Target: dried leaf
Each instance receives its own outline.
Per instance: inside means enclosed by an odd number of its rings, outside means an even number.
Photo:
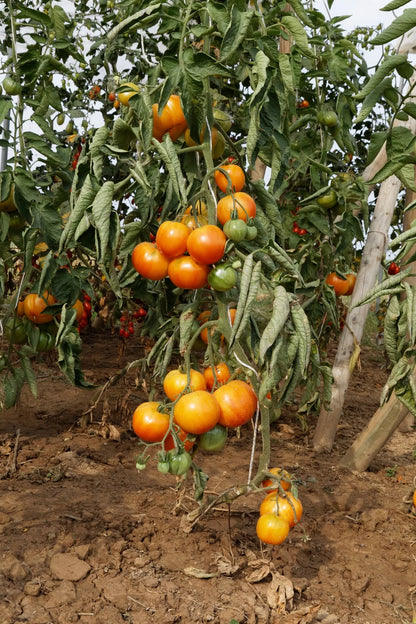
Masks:
[[[216,577],[220,576],[219,575],[218,573],[210,573],[206,571],[192,567],[188,567],[183,570],[186,575],[189,576],[201,579],[208,579]]]
[[[113,425],[108,423],[107,426],[109,430],[108,438],[112,440],[120,441],[121,439],[121,434],[117,427]]]
[[[272,572],[272,580],[267,591],[267,601],[270,608],[274,610],[278,610],[279,613],[284,613],[291,610],[293,606],[294,590],[292,582],[289,579],[277,572]]]
[[[317,614],[321,608],[320,604],[314,605],[305,607],[297,610],[285,616],[284,620],[285,624],[309,624],[314,621]],[[271,620],[270,624],[281,624],[281,615],[277,615]]]
[[[238,564],[234,564],[228,559],[222,555],[218,555],[215,560],[216,566],[217,564],[218,571],[220,575],[230,576],[234,574],[238,571],[240,567]]]
[[[270,565],[267,564],[263,564],[262,566],[255,569],[252,573],[247,576],[246,580],[250,583],[255,583],[259,582],[263,580],[271,574],[271,572]]]

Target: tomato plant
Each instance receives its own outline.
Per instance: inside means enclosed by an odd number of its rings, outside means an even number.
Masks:
[[[134,411],[132,419],[132,427],[135,434],[144,441],[148,443],[161,442],[167,433],[169,428],[169,414],[157,410],[161,404],[155,401],[141,403]]]

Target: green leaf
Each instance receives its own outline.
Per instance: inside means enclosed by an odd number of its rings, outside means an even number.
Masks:
[[[24,375],[27,382],[30,390],[33,396],[37,399],[37,384],[35,375],[32,367],[30,358],[21,351],[20,354],[20,359]]]
[[[402,111],[414,118],[416,119],[416,104],[413,102],[406,102],[402,109]]]
[[[39,204],[34,212],[34,217],[32,227],[40,229],[42,231],[46,243],[50,249],[57,250],[59,246],[59,242],[62,230],[62,220],[60,215],[52,205],[48,204]]]
[[[168,133],[167,132],[162,142],[156,140],[152,141],[154,146],[162,157],[169,172],[170,180],[174,190],[183,207],[187,205],[187,200],[186,181],[183,175],[181,165],[173,143]]]
[[[228,12],[226,8],[223,3],[210,1],[206,3],[206,9],[211,19],[217,26],[220,33],[224,35],[229,25],[229,19]]]
[[[153,14],[157,17],[159,16],[161,7],[163,7],[163,3],[159,2],[152,2],[151,0],[147,7],[135,13],[116,25],[107,35],[107,39],[109,43],[113,42],[119,35],[133,28],[136,30],[137,28],[143,20]]]
[[[0,124],[2,124],[9,112],[13,107],[13,104],[10,98],[4,98],[0,96]]]
[[[293,77],[292,68],[290,61],[289,55],[279,53],[278,56],[279,67],[281,74],[282,80],[286,91],[293,94],[295,90]]]
[[[14,368],[11,373],[6,376],[4,380],[4,404],[6,409],[13,407],[16,403],[20,395],[25,379],[25,375],[22,369],[18,368]]]
[[[59,253],[61,253],[63,249],[67,247],[69,242],[71,241],[86,211],[92,204],[97,192],[97,188],[93,184],[92,177],[88,175],[82,187],[81,192],[76,200],[75,205],[72,210],[61,236],[59,247]]]
[[[300,304],[295,304],[291,310],[291,315],[294,326],[299,338],[298,353],[299,363],[301,374],[304,375],[308,367],[311,350],[311,330],[308,317]]]
[[[403,289],[400,282],[411,273],[412,269],[410,267],[402,271],[398,274],[390,277],[384,280],[378,284],[365,295],[360,301],[355,303],[351,309],[368,304],[387,293],[395,294],[397,288],[400,293]]]
[[[403,35],[412,29],[416,24],[416,9],[405,9],[402,15],[398,17],[385,29],[378,35],[368,42],[372,45],[384,45]]]
[[[98,262],[103,262],[108,247],[110,242],[110,219],[113,208],[112,204],[114,189],[114,183],[111,181],[106,181],[95,196],[92,206],[92,214],[94,218],[94,224],[96,228],[98,236],[97,258]]]
[[[404,154],[403,156],[394,158],[390,160],[376,173],[372,179],[368,181],[368,184],[377,184],[385,180],[396,173],[398,177],[398,171],[407,164],[415,164],[415,156],[408,154]]]
[[[270,320],[263,332],[260,340],[259,351],[259,360],[262,362],[268,349],[274,344],[278,336],[284,327],[290,312],[290,307],[289,298],[285,288],[279,285],[276,288],[274,292],[273,308]]]
[[[73,385],[82,388],[93,388],[96,387],[85,380],[81,367],[80,355],[81,349],[81,340],[77,328],[72,326],[58,346],[58,365],[62,371]]]
[[[359,93],[353,97],[359,100],[364,100],[382,81],[386,77],[393,73],[394,70],[401,65],[407,62],[407,57],[404,55],[396,54],[392,56],[387,56]]]
[[[267,69],[270,63],[270,59],[261,50],[256,53],[255,60],[252,68],[251,75],[251,84],[253,91],[249,101],[251,106],[254,106],[256,103],[257,97],[264,87],[266,83],[267,79]]]
[[[281,20],[281,22],[284,27],[294,39],[301,52],[307,56],[312,58],[315,56],[309,46],[308,39],[306,32],[302,25],[299,21],[295,16],[288,15],[284,15]]]
[[[132,148],[137,140],[137,137],[135,133],[132,129],[130,125],[125,122],[120,116],[114,121],[112,136],[113,144],[117,147],[124,150],[128,150]]]
[[[379,10],[384,11],[392,11],[399,8],[412,1],[413,0],[393,0],[393,1],[389,3],[385,6],[379,9]]]
[[[51,25],[51,20],[48,14],[44,13],[43,11],[39,11],[34,9],[31,9],[21,3],[19,7],[19,11],[15,17],[20,20],[28,18],[31,22],[32,21],[38,22],[48,27],[52,26]]]
[[[404,186],[404,187],[412,190],[416,192],[415,174],[415,170],[416,158],[415,163],[409,164],[404,165],[396,171],[396,174]]]
[[[372,89],[364,99],[358,115],[357,116],[354,121],[354,125],[360,123],[366,119],[377,103],[384,92],[386,88],[391,87],[391,78],[386,77],[377,85]]]
[[[305,9],[301,1],[302,0],[289,0],[289,3],[301,21],[306,25],[312,28],[315,28],[315,24],[311,19]]]
[[[231,15],[231,20],[225,33],[222,43],[220,53],[220,61],[223,62],[229,59],[229,58],[238,48],[246,36],[253,15],[252,11],[241,13],[234,4]]]

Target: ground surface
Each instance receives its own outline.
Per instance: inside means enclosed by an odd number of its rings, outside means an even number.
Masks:
[[[16,408],[0,414],[0,624],[68,624],[74,622],[93,624],[203,623],[304,624],[312,622],[378,624],[413,622],[412,601],[416,603],[416,518],[408,501],[415,473],[416,432],[396,433],[364,474],[352,474],[336,466],[340,458],[377,407],[380,390],[386,377],[382,357],[365,347],[361,371],[354,374],[332,455],[315,456],[307,434],[303,433],[295,414],[289,412],[273,425],[272,465],[283,466],[304,482],[298,490],[305,511],[301,521],[281,547],[260,547],[255,530],[262,493],[240,498],[232,505],[230,519],[226,507],[220,506],[201,519],[191,532],[185,532],[187,514],[197,507],[189,492],[178,501],[175,476],[159,474],[153,462],[141,473],[134,467],[139,445],[129,429],[129,415],[143,397],[131,375],[109,391],[106,404],[94,413],[91,422],[81,418],[97,392],[73,389],[62,377],[53,359],[38,362],[39,400],[25,392]],[[246,480],[253,427],[244,426],[241,437],[231,436],[222,454],[199,453],[198,463],[210,476],[208,491],[215,493]],[[118,339],[98,333],[87,335],[83,355],[85,374],[91,382],[102,383],[126,362],[138,357],[142,348],[137,340],[128,344],[127,352],[118,358]]]

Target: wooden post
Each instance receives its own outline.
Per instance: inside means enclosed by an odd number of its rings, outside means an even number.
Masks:
[[[377,410],[365,428],[358,437],[341,460],[339,465],[343,467],[361,472],[366,470],[375,456],[390,438],[396,429],[409,413],[405,405],[393,393],[387,403]]]

